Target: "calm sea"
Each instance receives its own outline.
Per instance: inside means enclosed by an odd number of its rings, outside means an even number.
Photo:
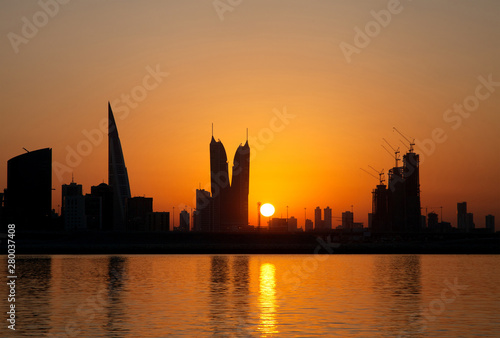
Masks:
[[[484,255],[256,255],[240,256],[181,255],[68,256],[54,255],[50,256],[21,256],[17,258],[16,317],[16,331],[8,330],[6,318],[8,289],[6,283],[1,284],[3,321],[0,333],[4,337],[285,337],[500,337],[500,256]],[[0,269],[6,277],[6,263]]]

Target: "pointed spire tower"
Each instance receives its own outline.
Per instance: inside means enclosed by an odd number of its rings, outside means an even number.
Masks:
[[[131,197],[130,187],[127,170],[117,129],[110,103],[108,101],[108,179],[108,183],[113,189],[113,230],[125,230],[126,214],[126,199]]]

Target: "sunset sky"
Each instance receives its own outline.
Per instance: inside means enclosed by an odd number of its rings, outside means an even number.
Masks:
[[[304,224],[304,207],[312,220],[314,207],[331,207],[336,218],[353,205],[356,221],[367,223],[367,213],[371,211],[371,191],[378,182],[359,169],[370,165],[386,172],[395,162],[381,146],[384,138],[395,146],[404,147],[393,127],[417,140],[417,151],[423,158],[420,178],[422,207],[443,206],[443,219],[456,226],[456,202],[467,201],[469,212],[473,212],[476,227],[484,227],[485,214],[494,214],[500,230],[500,3],[496,0],[458,1],[371,1],[283,0],[76,1],[60,4],[54,0],[34,1],[3,1],[0,5],[0,79],[2,105],[0,119],[0,189],[6,188],[6,160],[30,150],[50,147],[60,169],[53,176],[53,209],[59,210],[61,185],[71,182],[71,174],[88,194],[91,186],[107,181],[107,135],[98,128],[107,118],[107,101],[112,103],[129,175],[132,195],[154,197],[154,211],[171,211],[174,206],[177,226],[180,208],[195,208],[195,190],[200,186],[210,191],[209,150],[212,122],[215,137],[223,142],[231,165],[238,145],[245,142],[248,127],[251,150],[249,212],[251,225],[257,222],[257,201],[274,203],[277,216],[289,214]],[[80,150],[80,157],[67,155]]]

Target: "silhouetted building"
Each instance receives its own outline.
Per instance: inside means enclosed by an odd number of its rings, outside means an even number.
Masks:
[[[451,223],[443,221],[438,224],[438,231],[441,232],[451,232],[452,230],[452,228]]]
[[[19,155],[7,161],[7,189],[5,190],[4,201],[5,222],[16,224],[17,231],[30,230],[37,230],[46,229],[50,224],[52,208],[51,205],[52,181],[52,149],[46,148]]]
[[[419,155],[413,152],[413,148],[411,146],[410,149],[403,157],[403,167],[394,167],[389,170],[389,176],[387,196],[388,226],[384,226],[382,221],[374,220],[374,224],[379,223],[375,227],[380,227],[386,231],[389,230],[399,232],[419,232],[421,229],[421,212],[420,195],[419,172]],[[376,207],[378,208],[380,203],[382,219],[384,212],[384,192],[382,187],[376,193],[377,203]]]
[[[432,212],[428,214],[427,221],[428,222],[427,226],[429,230],[433,232],[437,232],[438,230],[438,214],[434,212]]]
[[[113,227],[115,223],[113,219],[114,217],[114,197],[115,195],[112,187],[104,183],[102,183],[97,186],[91,186],[91,196],[95,198],[99,198],[101,207],[101,229],[107,231],[118,230]]]
[[[352,229],[354,229],[359,230],[364,228],[364,224],[361,222],[353,222]]]
[[[127,199],[127,213],[128,229],[135,231],[143,231],[145,230],[147,215],[153,212],[153,198],[141,197],[135,197]]]
[[[390,224],[389,218],[388,201],[389,196],[388,191],[385,184],[379,184],[372,192],[372,212],[371,227],[369,222],[369,227],[375,232],[389,232],[392,230]]]
[[[114,196],[113,203],[113,229],[118,230],[124,230],[126,221],[126,207],[127,199],[131,197],[128,175],[116,124],[110,104],[108,103],[108,183],[113,189]]]
[[[327,230],[331,230],[332,228],[332,210],[331,208],[327,206],[324,210],[324,229]]]
[[[485,216],[485,225],[486,229],[490,232],[495,232],[495,218],[494,216],[490,214]]]
[[[347,211],[342,213],[342,229],[349,230],[353,229],[354,222],[353,219],[353,214],[351,211]]]
[[[314,222],[314,229],[317,231],[323,230],[323,228],[322,213],[320,208],[319,206],[315,208],[314,215],[315,215]]]
[[[298,230],[298,219],[293,216],[292,216],[287,220],[288,226],[288,231],[291,232],[297,232]]]
[[[405,230],[405,193],[403,175],[403,167],[394,167],[389,170],[388,177],[388,216],[390,225],[388,227],[391,231],[402,232]]]
[[[214,202],[211,197],[209,192],[202,189],[196,189],[196,210],[193,216],[193,231],[212,232],[214,223]]]
[[[421,222],[420,218],[421,214],[420,191],[419,174],[419,155],[413,152],[411,147],[410,151],[403,156],[403,174],[405,194],[405,232],[419,232],[421,229]]]
[[[231,188],[231,198],[232,222],[237,228],[248,226],[248,207],[249,185],[249,180],[250,148],[247,141],[244,145],[239,146],[235,154],[233,164]]]
[[[213,134],[210,145],[211,194],[213,201],[213,225],[210,231],[235,231],[243,227],[248,226],[248,211],[249,177],[250,149],[247,141],[244,146],[239,146],[235,154],[233,165],[233,180],[232,185],[229,180],[227,155],[224,147],[221,141],[215,141]]]
[[[473,218],[473,213],[467,213],[466,218],[466,232],[470,232],[474,231],[475,227],[475,224]]]
[[[272,218],[269,223],[269,231],[272,232],[288,232],[288,228],[287,219],[285,218]]]
[[[68,185],[69,184],[64,184],[62,185],[61,194],[61,216],[64,216],[65,210],[65,198],[68,196],[83,196],[83,194],[82,185],[78,184],[76,184],[72,179],[72,182]]]
[[[208,231],[214,231],[218,232],[223,231],[228,231],[230,222],[230,183],[228,173],[228,165],[226,152],[221,141],[215,141],[214,137],[212,136],[210,147],[211,191],[213,202],[213,227]]]
[[[426,224],[427,220],[426,215],[421,215],[420,220],[420,224],[422,229],[428,228],[427,227],[427,222]]]
[[[69,185],[67,184],[62,185],[61,204],[61,214],[64,220],[64,228],[66,231],[85,230],[87,229],[85,207],[85,199],[82,193],[82,185],[75,183],[73,180]]]
[[[98,196],[94,196],[91,194],[86,194],[84,198],[85,198],[85,211],[87,227],[88,230],[101,230],[102,228],[103,215],[102,202],[102,198]]]
[[[190,215],[186,210],[182,210],[180,213],[179,217],[179,231],[188,232],[190,229]]]
[[[147,214],[146,227],[145,231],[164,232],[169,231],[170,225],[169,212],[151,212]]]
[[[465,202],[460,202],[462,203],[457,203],[457,229],[464,232],[467,231],[466,221],[467,217],[467,203]]]
[[[305,222],[305,227],[304,231],[308,232],[313,231],[313,221],[309,219],[306,219]]]

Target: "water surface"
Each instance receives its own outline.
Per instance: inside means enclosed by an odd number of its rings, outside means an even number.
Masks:
[[[5,321],[0,330],[1,336],[68,337],[396,337],[500,337],[500,256],[488,255],[259,255],[237,256],[181,255],[69,256],[53,255],[49,256],[19,256],[17,263],[17,319],[15,332],[8,330]],[[0,305],[3,313],[8,312],[6,299]],[[3,282],[0,290],[5,296],[9,290]],[[6,264],[2,264],[2,274],[6,275]]]

